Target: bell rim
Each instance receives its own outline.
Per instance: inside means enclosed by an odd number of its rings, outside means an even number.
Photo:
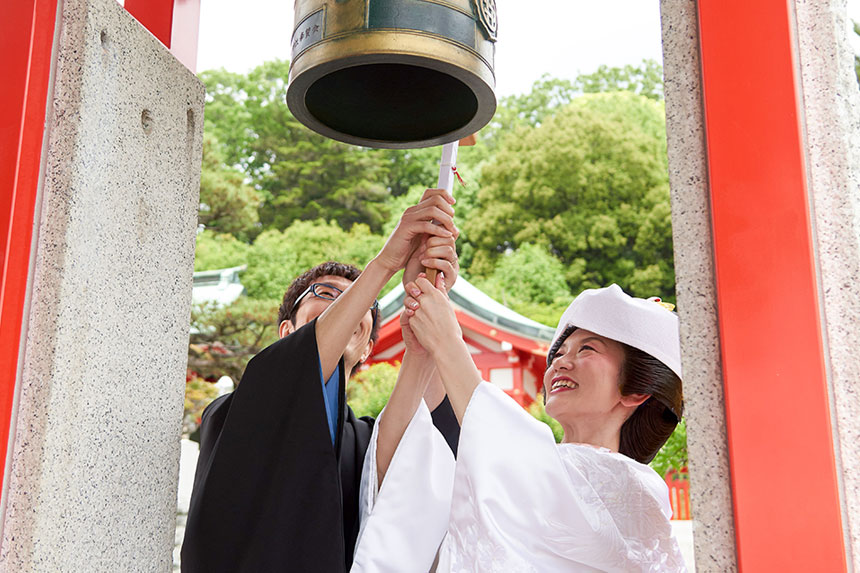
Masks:
[[[477,132],[490,122],[496,111],[497,103],[493,86],[489,85],[480,74],[452,63],[416,54],[392,53],[385,52],[373,54],[366,53],[319,63],[312,67],[302,70],[290,79],[287,88],[286,100],[291,113],[301,123],[316,133],[344,143],[366,147],[385,149],[415,149],[437,146],[456,141]],[[491,105],[479,105],[475,116],[466,124],[460,128],[431,138],[404,142],[364,138],[341,132],[324,124],[308,111],[305,101],[305,95],[315,82],[325,76],[334,72],[352,67],[381,63],[391,63],[411,65],[445,73],[459,80],[472,91],[478,102],[491,102]]]

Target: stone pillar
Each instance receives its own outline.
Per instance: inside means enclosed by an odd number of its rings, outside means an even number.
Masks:
[[[114,0],[63,0],[59,19],[52,95],[48,104],[48,130],[41,205],[37,218],[31,298],[16,416],[13,420],[10,465],[5,494],[0,570],[37,572],[74,571],[167,571],[171,568],[182,413],[201,155],[204,94],[202,84]]]
[[[791,32],[796,44],[791,50],[798,93],[797,115],[800,119],[812,247],[817,297],[799,297],[795,304],[818,306],[821,331],[785,333],[808,342],[809,353],[821,351],[830,405],[829,426],[832,430],[838,496],[833,496],[833,513],[841,516],[844,556],[832,551],[820,556],[832,564],[845,560],[847,570],[860,570],[860,401],[856,398],[860,373],[860,214],[860,92],[855,75],[846,0],[796,0],[791,3]],[[714,260],[713,194],[722,190],[711,188],[708,169],[698,10],[704,0],[661,0],[668,145],[678,305],[681,321],[687,407],[692,501],[697,571],[736,571],[745,553],[754,550],[759,561],[772,554],[774,561],[793,555],[795,548],[784,545],[793,530],[799,548],[808,529],[802,499],[811,483],[795,483],[798,499],[784,499],[786,506],[799,508],[793,513],[782,510],[779,515],[796,517],[796,523],[779,523],[782,538],[771,548],[742,543],[757,538],[736,529],[732,492],[732,441],[726,430],[725,383],[722,361],[719,297]],[[800,467],[807,462],[803,449],[774,437],[766,422],[768,415],[762,410],[762,435],[740,434],[732,438],[749,453],[751,439],[762,453],[778,454]],[[810,384],[786,371],[782,386],[771,380],[760,382],[781,390],[771,407],[783,407],[796,384]],[[781,18],[775,3],[754,3],[759,18]],[[783,472],[780,478],[783,489],[792,478]],[[743,507],[747,517],[763,509]],[[773,364],[769,373],[779,377],[779,364]],[[789,51],[777,45],[783,63]],[[755,284],[755,292],[766,291],[768,284]],[[799,429],[807,422],[800,414],[796,418]],[[755,515],[759,523],[767,522],[767,515]],[[784,307],[787,318],[793,312],[790,304]],[[737,95],[739,102],[748,95],[741,90]],[[817,549],[806,547],[805,558]],[[769,224],[763,215],[760,225]]]
[[[837,465],[840,466],[843,519],[848,560],[855,571],[860,571],[860,249],[860,91],[854,69],[854,57],[850,39],[853,33],[851,20],[847,16],[846,0],[795,0],[796,34],[805,126],[808,178],[812,199],[813,233],[816,243],[822,324],[832,402],[832,414]]]
[[[668,155],[678,311],[680,317],[685,401],[695,556],[697,572],[731,572],[737,569],[725,411],[716,297],[710,203],[701,83],[696,0],[661,0]]]

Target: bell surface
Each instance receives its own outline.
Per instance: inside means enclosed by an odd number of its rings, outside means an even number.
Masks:
[[[324,136],[347,143],[377,148],[419,148],[449,143],[475,133],[490,121],[496,109],[494,63],[496,24],[495,0],[295,0],[295,19],[298,23],[292,35],[292,54],[287,100],[290,111],[303,124]]]

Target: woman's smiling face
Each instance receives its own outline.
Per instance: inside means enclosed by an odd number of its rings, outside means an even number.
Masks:
[[[544,375],[544,386],[546,393],[546,412],[564,425],[578,419],[599,418],[607,415],[622,401],[619,386],[621,369],[624,359],[624,350],[620,343],[583,329],[575,329],[561,345]]]

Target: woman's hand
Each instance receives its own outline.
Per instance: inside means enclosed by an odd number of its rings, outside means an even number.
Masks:
[[[430,356],[428,352],[420,343],[412,330],[410,323],[410,315],[404,311],[400,317],[400,323],[404,344],[409,355],[421,359],[429,358]]]
[[[462,424],[467,406],[474,390],[480,384],[481,375],[475,366],[463,337],[453,309],[448,299],[442,275],[437,275],[435,288],[422,273],[416,280],[407,284],[404,315],[410,329],[409,334],[414,335],[415,340],[432,356],[458,421]],[[404,330],[404,341],[407,335]]]
[[[446,351],[450,351],[455,344],[462,341],[462,333],[453,310],[448,300],[445,288],[445,280],[443,276],[437,274],[437,285],[433,286],[422,272],[416,280],[406,285],[407,296],[404,302],[405,306],[404,314],[407,318],[411,332],[415,337],[420,345],[433,355],[437,362],[440,356],[444,356]]]
[[[424,194],[421,201],[404,212],[397,226],[390,236],[375,260],[384,268],[392,274],[405,266],[413,254],[419,248],[424,235],[454,240],[460,234],[453,221],[453,197],[443,189],[428,189]]]

